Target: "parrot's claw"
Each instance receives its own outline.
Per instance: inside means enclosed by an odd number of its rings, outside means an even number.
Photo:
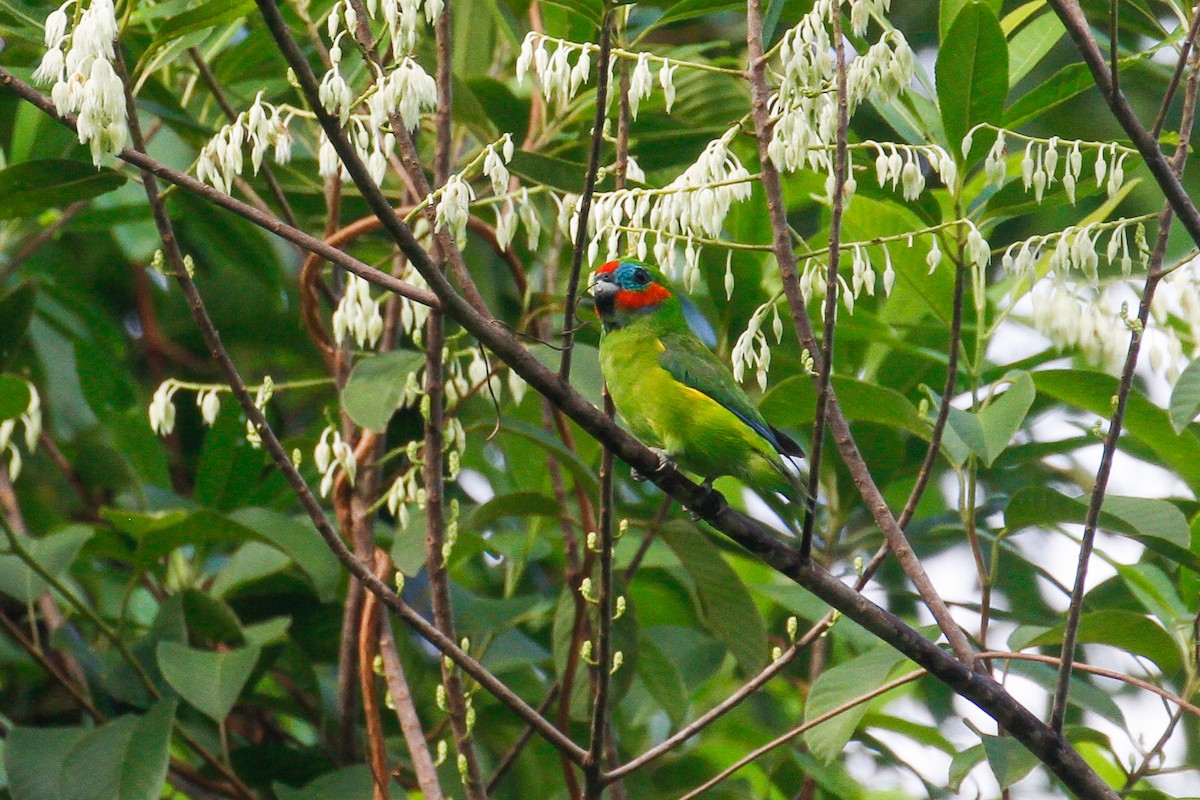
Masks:
[[[658,463],[655,471],[660,473],[675,465],[669,458],[665,450],[658,448],[650,448],[651,452],[658,456]],[[631,470],[631,478],[636,482],[642,482],[646,480],[647,476],[635,469]]]

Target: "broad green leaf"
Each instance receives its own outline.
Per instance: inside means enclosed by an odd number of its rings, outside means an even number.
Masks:
[[[899,429],[924,438],[930,436],[930,426],[920,417],[915,406],[903,395],[890,388],[836,375],[831,381],[846,417],[853,421],[872,422]],[[811,424],[815,414],[816,392],[809,377],[797,376],[784,379],[764,395],[759,407],[764,416],[778,427],[799,428]]]
[[[1095,685],[1086,675],[1077,672],[1072,674],[1068,703],[1083,711],[1095,713],[1118,726],[1124,726],[1126,721],[1121,709],[1116,703],[1107,687]],[[1039,685],[1050,695],[1054,692],[1058,677],[1057,667],[1042,663],[1012,659],[1005,667],[1009,674],[1019,675]]]
[[[143,55],[139,63],[139,68],[150,63],[159,50],[186,36],[237,20],[256,9],[253,0],[210,0],[202,5],[167,18],[158,29],[154,40]]]
[[[1182,432],[1187,426],[1193,422],[1200,411],[1200,358],[1190,362],[1181,373],[1175,384],[1170,401],[1170,416],[1173,427],[1177,433]]]
[[[499,519],[516,516],[542,516],[558,518],[562,513],[562,509],[554,499],[546,495],[535,492],[518,492],[510,494],[499,495],[478,506],[472,513],[467,527],[477,530],[483,530]]]
[[[724,11],[744,10],[745,4],[739,0],[681,0],[668,7],[660,18],[646,28],[639,36],[643,36],[659,27],[673,23]]]
[[[1052,109],[1083,92],[1094,88],[1095,84],[1090,72],[1085,63],[1078,62],[1068,64],[1060,69],[1053,75],[1017,98],[1005,111],[1003,121],[1005,127],[1014,129]],[[1123,71],[1135,66],[1145,59],[1141,56],[1119,59],[1118,69]]]
[[[694,526],[673,522],[663,526],[659,534],[677,556],[695,585],[703,618],[710,631],[726,645],[745,674],[754,675],[766,665],[769,651],[765,624],[741,578],[725,561],[716,547]]]
[[[1032,379],[1028,372],[1020,372],[1010,377],[1012,382],[1008,389],[977,415],[983,434],[986,447],[985,464],[990,467],[998,456],[1005,450],[1012,438],[1020,428],[1035,398],[1036,393]]]
[[[997,121],[1002,113],[1008,86],[1008,55],[1007,44],[993,9],[981,2],[971,2],[956,14],[939,50],[935,72],[938,98],[948,144],[952,153],[961,153],[960,145],[967,131],[979,123]]]
[[[35,728],[17,727],[7,733],[4,755],[4,764],[7,775],[8,788],[13,800],[59,800],[58,787],[59,774],[66,765],[68,755],[75,746],[89,734],[89,729],[81,727],[63,728]]]
[[[1001,789],[1007,789],[1028,775],[1039,762],[1036,756],[1014,738],[983,735],[982,744],[989,763]]]
[[[284,642],[287,638],[292,621],[289,617],[277,617],[260,623],[244,626],[244,633],[247,643],[261,647]]]
[[[942,444],[953,463],[960,465],[964,463],[969,455],[973,453],[986,461],[987,449],[987,441],[978,414],[951,407],[949,411]]]
[[[1002,30],[1006,36],[1010,36],[1025,22],[1045,6],[1045,0],[1029,0],[1003,16],[1000,21]]]
[[[399,406],[408,379],[424,362],[423,354],[408,350],[396,350],[360,359],[354,366],[342,393],[342,400],[344,408],[354,422],[377,432],[385,431],[389,421]]]
[[[1010,41],[1008,47],[1010,55],[1008,84],[1010,88],[1014,86],[1033,69],[1062,38],[1066,33],[1065,28],[1055,13],[1047,12],[1038,17],[1020,30]]]
[[[221,652],[199,650],[172,642],[161,642],[157,649],[158,664],[167,682],[182,698],[218,723],[222,722],[234,705],[257,663],[260,647],[252,646]]]
[[[1159,567],[1153,563],[1141,562],[1127,565],[1117,565],[1117,571],[1126,586],[1148,612],[1156,617],[1169,629],[1176,629],[1190,619],[1192,615],[1188,607],[1183,601],[1173,580]]]
[[[17,538],[33,559],[46,573],[55,578],[60,577],[75,560],[83,546],[95,534],[91,526],[73,525],[39,539],[21,535]],[[15,553],[0,554],[0,591],[25,604],[31,604],[41,594],[49,588],[47,583]],[[8,540],[0,536],[0,547],[8,550]]]
[[[258,533],[263,539],[288,556],[311,580],[321,601],[327,602],[333,598],[340,584],[342,572],[340,564],[310,521],[293,518],[272,509],[260,508],[243,508],[230,514],[230,519]]]
[[[27,411],[31,398],[30,388],[28,382],[17,376],[9,374],[0,374],[0,422],[19,417]]]
[[[1108,495],[1102,504],[1098,527],[1132,538],[1152,550],[1192,569],[1200,571],[1200,556],[1191,551],[1191,533],[1186,518],[1176,505],[1165,500]],[[1012,532],[1031,525],[1042,527],[1064,523],[1083,524],[1091,496],[1068,497],[1046,486],[1027,486],[1016,492],[1005,509],[1005,525]]]
[[[953,24],[960,12],[970,4],[973,0],[941,0],[939,7],[939,40],[944,44]],[[994,15],[999,15],[1003,0],[983,0]]]
[[[1173,678],[1183,669],[1183,658],[1179,645],[1172,636],[1151,618],[1135,612],[1120,610],[1107,610],[1087,613],[1081,617],[1077,640],[1081,644],[1105,644],[1149,659],[1159,666],[1166,677]],[[1021,650],[1029,647],[1061,644],[1065,625],[1058,625],[1048,629],[1030,626],[1018,627],[1010,637],[1009,644],[1012,649]]]
[[[668,714],[674,726],[680,726],[686,717],[688,702],[688,694],[679,670],[668,654],[658,647],[651,637],[643,635],[640,641],[639,656],[637,673],[650,694]]]
[[[1125,430],[1150,448],[1166,467],[1173,470],[1193,488],[1200,488],[1200,440],[1189,431],[1176,432],[1166,411],[1154,405],[1137,389],[1130,392],[1125,419]],[[1082,370],[1045,370],[1033,373],[1033,380],[1039,392],[1106,418],[1112,413],[1111,400],[1118,390],[1116,377],[1101,372]]]
[[[585,164],[523,150],[517,150],[508,164],[510,171],[532,183],[545,185],[559,190],[578,194],[582,193],[585,183],[587,168]],[[614,187],[612,177],[597,181],[597,191],[611,191]]]
[[[135,564],[147,569],[176,548],[189,545],[207,549],[221,544],[238,544],[252,540],[266,540],[265,536],[227,516],[205,509],[194,511],[179,509],[166,512],[139,513],[115,509],[104,509],[101,515],[117,528],[130,534],[137,542]]]
[[[544,0],[548,4],[562,8],[587,20],[598,28],[600,24],[604,13],[604,3],[600,0]]]
[[[19,285],[0,295],[0,320],[4,320],[4,324],[0,326],[0,370],[4,369],[13,357],[25,336],[31,320],[37,295],[37,285],[31,281]]]
[[[119,188],[127,180],[126,176],[106,167],[97,168],[87,162],[64,159],[44,159],[16,164],[0,171],[0,197],[4,197],[4,203],[0,205],[0,219],[33,218],[49,208],[64,207],[77,201],[94,198]]]
[[[333,798],[340,800],[372,800],[374,793],[374,780],[369,766],[365,764],[357,764],[332,771],[312,780],[302,788],[296,789],[282,783],[273,784],[274,791],[279,800],[329,800]]]
[[[585,488],[589,495],[595,496],[599,485],[594,470],[575,453],[567,449],[556,439],[546,434],[543,429],[520,422],[502,420],[501,432],[519,437],[535,444],[557,459],[562,466],[569,472],[577,483]]]
[[[106,723],[78,741],[68,753],[58,780],[58,795],[61,800],[156,800],[161,795],[167,772],[171,731],[175,712],[176,700],[159,700],[144,717],[123,716]]]
[[[986,755],[982,745],[976,745],[962,750],[953,757],[949,768],[947,788],[956,793],[960,790],[961,784],[971,770],[985,759]]]
[[[865,653],[822,672],[812,685],[804,713],[805,720],[812,720],[883,685],[892,669],[904,659],[903,655],[886,645],[879,645]],[[869,703],[862,703],[834,717],[811,728],[804,733],[804,741],[818,761],[828,765],[842,755],[847,743],[868,711]]]

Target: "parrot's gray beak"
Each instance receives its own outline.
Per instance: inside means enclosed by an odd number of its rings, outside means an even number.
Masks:
[[[618,285],[611,280],[611,276],[606,274],[596,275],[592,285],[592,292],[597,312],[602,317],[610,317],[614,312],[614,302],[619,290]]]

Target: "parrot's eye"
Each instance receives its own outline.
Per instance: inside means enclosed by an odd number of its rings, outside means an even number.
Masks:
[[[641,268],[637,268],[632,275],[632,279],[635,284],[639,286],[645,286],[650,280],[650,276],[647,270]]]

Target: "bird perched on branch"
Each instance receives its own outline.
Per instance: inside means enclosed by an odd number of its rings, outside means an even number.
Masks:
[[[719,476],[731,475],[759,492],[777,492],[797,501],[805,496],[804,487],[785,463],[785,457],[803,457],[803,451],[791,438],[767,423],[739,385],[730,370],[690,329],[680,295],[656,268],[632,259],[605,262],[594,274],[592,292],[603,330],[600,346],[601,369],[616,409],[637,437],[660,455],[660,470],[669,462],[704,479],[706,485]]]

